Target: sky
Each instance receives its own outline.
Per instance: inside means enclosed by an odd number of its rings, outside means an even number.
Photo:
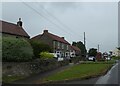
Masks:
[[[117,46],[118,48],[118,3],[116,2],[3,2],[2,5],[2,20],[7,21],[12,23],[16,23],[18,20],[18,18],[22,18],[23,24],[23,26],[26,32],[32,37],[33,37],[39,34],[42,34],[44,29],[48,29],[48,31],[52,33],[61,37],[65,37],[66,40],[70,43],[71,43],[74,41],[82,41],[83,43],[84,33],[85,31],[86,43],[86,48],[88,49],[93,48],[97,48],[98,44],[100,45],[100,51],[103,52],[107,52],[111,50],[114,50]]]

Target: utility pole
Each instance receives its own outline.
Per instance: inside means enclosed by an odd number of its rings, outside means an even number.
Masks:
[[[99,51],[99,43],[98,45],[98,53]]]
[[[84,44],[86,47],[86,42],[85,33],[84,31]]]
[[[85,32],[84,33],[84,45],[86,49],[86,43]],[[86,58],[86,50],[84,48],[84,54]]]

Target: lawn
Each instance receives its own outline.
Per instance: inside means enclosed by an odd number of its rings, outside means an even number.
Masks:
[[[88,63],[79,64],[66,69],[55,73],[55,74],[49,76],[44,78],[45,79],[43,79],[40,81],[44,83],[49,82],[61,81],[68,80],[79,79],[83,79],[93,77],[95,77],[106,73],[108,69],[110,69],[111,66],[112,68],[112,63],[103,62],[105,63],[101,62],[94,62],[96,63],[92,62],[88,62]]]

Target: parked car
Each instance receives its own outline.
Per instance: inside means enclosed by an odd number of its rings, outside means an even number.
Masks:
[[[110,57],[106,57],[105,59],[107,60],[111,60]]]
[[[65,59],[63,58],[58,58],[58,61],[63,61]]]
[[[87,58],[89,59],[87,60],[91,61],[95,61],[95,57],[93,56],[91,56]]]

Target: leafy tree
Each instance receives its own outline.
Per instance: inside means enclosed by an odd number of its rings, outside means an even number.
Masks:
[[[82,56],[85,56],[87,52],[85,45],[80,41],[78,42],[73,42],[72,45],[78,47],[81,51]]]
[[[120,47],[116,48],[120,50]]]
[[[39,54],[42,52],[47,52],[45,51],[49,52],[52,52],[53,51],[51,47],[48,45],[40,41],[35,40],[31,40],[30,42],[32,46],[35,57],[35,58],[39,58]]]
[[[97,49],[93,48],[91,48],[90,50],[89,48],[88,55],[89,56],[94,56],[95,57],[97,53]]]

